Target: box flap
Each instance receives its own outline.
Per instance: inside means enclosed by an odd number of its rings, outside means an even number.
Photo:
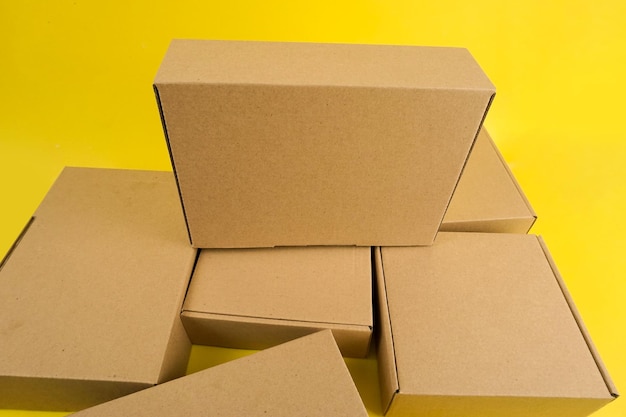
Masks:
[[[381,403],[383,410],[387,411],[393,400],[395,394],[399,392],[399,386],[393,340],[392,326],[389,313],[383,263],[381,252],[381,248],[376,247],[373,252],[373,263],[375,267],[376,297],[376,304],[377,319],[375,327],[377,346],[378,371],[380,383],[381,397]]]
[[[536,219],[536,215],[504,159],[486,130],[482,128],[466,164],[439,231],[509,232],[514,233],[527,233]]]
[[[536,236],[517,234],[445,233],[438,234],[436,243],[432,247],[382,248],[382,257],[400,388],[402,393],[429,396],[451,395],[462,396],[584,398],[608,402],[612,397],[574,317]]]
[[[233,361],[187,376],[93,408],[75,415],[83,417],[122,415],[147,416],[186,416],[227,415],[238,416],[265,415],[290,417],[299,416],[341,416],[350,417],[368,415],[330,332],[324,331]]]
[[[90,398],[81,387],[79,399],[71,395],[77,381],[96,390],[97,385],[110,382],[107,393],[121,395],[125,385],[150,385],[184,373],[185,365],[180,358],[188,355],[190,345],[185,335],[171,330],[180,326],[179,313],[197,251],[188,246],[174,179],[171,173],[77,168],[65,168],[36,211],[34,220],[0,271],[2,286],[0,293],[0,332],[3,336],[0,346],[0,378],[17,378],[25,381],[18,398],[0,395],[2,406],[9,407],[4,401],[20,401],[19,397],[29,397],[28,381],[67,381],[50,383],[55,386],[66,385],[62,396],[54,389],[48,393],[66,401],[65,410],[88,404]],[[29,407],[48,409],[44,399],[32,398]]]
[[[370,248],[364,247],[295,247],[289,248],[231,249],[201,250],[184,305],[184,310],[188,311],[244,317],[326,323],[372,326],[372,296]]]

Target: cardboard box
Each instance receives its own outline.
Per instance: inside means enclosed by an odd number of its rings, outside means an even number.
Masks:
[[[174,179],[172,173],[76,168],[65,168],[35,213],[34,217],[0,267],[0,408],[58,410],[78,410],[184,375],[191,346],[179,317],[180,310],[197,251],[189,247]]]
[[[182,320],[192,343],[246,349],[263,349],[324,329],[331,329],[343,354],[358,357],[366,356],[370,345],[373,323],[371,249],[364,247],[291,247],[245,249],[201,250],[183,307]]]
[[[534,235],[511,234],[449,233],[441,232],[432,247],[380,248],[375,254],[380,319],[378,353],[382,403],[389,416],[420,416],[443,415],[451,417],[539,416],[586,416],[614,399],[618,395],[598,355],[561,278],[542,240]]]
[[[527,233],[535,222],[536,215],[518,183],[509,168],[487,131],[483,128],[479,134],[453,196],[439,231],[474,232]]]
[[[174,40],[168,50],[153,83],[193,247],[222,248],[324,245],[430,245],[435,237],[463,167],[496,90],[467,50],[456,48],[374,45]]]
[[[190,416],[307,416],[311,417],[344,416],[368,416],[363,403],[329,331],[324,331],[295,340],[276,347],[187,376],[129,396],[80,412],[75,416],[86,417],[125,415],[140,416]]]

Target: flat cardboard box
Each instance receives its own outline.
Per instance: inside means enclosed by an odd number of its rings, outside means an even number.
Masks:
[[[370,345],[373,323],[371,249],[366,247],[289,247],[284,248],[226,249],[201,249],[183,307],[182,320],[192,343],[246,349],[263,349],[324,329],[331,329],[344,356],[366,357]]]
[[[0,402],[0,408],[56,410],[70,411],[86,408],[185,374],[191,346],[179,317],[180,310],[197,251],[189,247],[175,183],[172,173],[78,168],[65,168],[35,213],[30,223],[0,266]]]
[[[269,42],[173,40],[153,83],[192,245],[199,248],[228,248],[323,245],[339,246],[406,245],[431,245],[496,90],[467,50],[458,48]]]
[[[536,220],[536,215],[530,204],[501,154],[485,128],[482,128],[466,164],[439,231],[474,232],[527,233]]]
[[[314,417],[341,416],[350,417],[367,416],[366,410],[330,332],[322,331],[264,351],[205,370],[75,414],[80,417],[113,416],[186,416],[190,417],[211,416],[279,416],[292,417],[303,416]]]
[[[382,403],[389,416],[420,416],[443,415],[451,417],[586,416],[614,399],[618,395],[598,355],[561,278],[542,240],[533,234],[451,233],[441,232],[432,247],[380,248],[375,253],[380,322],[379,326],[378,355]]]

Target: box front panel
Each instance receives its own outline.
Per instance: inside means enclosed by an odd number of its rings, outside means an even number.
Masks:
[[[429,245],[433,240],[491,97],[491,93],[483,91],[419,90],[364,88],[240,85],[179,84],[158,86],[170,147],[194,247],[247,247],[297,245]]]
[[[572,398],[509,397],[473,397],[440,395],[442,396],[422,396],[399,394],[395,399],[386,417],[484,417],[552,417],[557,416],[586,417],[606,404],[610,400],[604,399]]]

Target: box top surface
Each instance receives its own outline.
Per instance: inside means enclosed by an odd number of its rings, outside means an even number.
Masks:
[[[0,375],[157,383],[174,322],[177,317],[195,257],[195,250],[189,247],[174,178],[172,173],[78,168],[65,168],[35,213],[33,221],[0,270],[0,331],[2,338],[0,345]]]
[[[251,84],[368,87],[385,88],[469,88],[494,90],[493,86],[468,51],[460,48],[404,46],[282,42],[197,40],[172,40],[155,79],[155,84],[184,83]]]
[[[113,415],[158,416],[255,415],[288,416],[367,416],[366,410],[330,332],[323,331],[190,375],[95,407],[75,414],[82,417],[108,416]]]
[[[372,326],[371,252],[369,247],[295,247],[289,248],[231,249],[201,249],[184,305],[184,310],[217,314],[285,320]]]
[[[513,234],[439,233],[434,246],[417,248],[382,248],[382,257],[400,393],[430,395],[543,397],[611,399],[610,380],[603,379],[604,371],[592,348],[581,323],[577,322],[575,308],[569,304],[547,254],[536,236]]]
[[[535,218],[535,213],[520,188],[486,129],[482,128],[473,147],[449,205],[443,223],[504,219]]]

